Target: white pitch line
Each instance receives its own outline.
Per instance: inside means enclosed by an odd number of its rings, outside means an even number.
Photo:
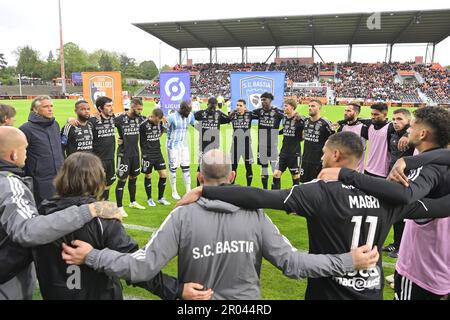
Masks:
[[[123,296],[124,300],[149,300],[149,299],[144,297],[131,295],[126,295],[124,294]]]
[[[386,262],[382,262],[383,267],[389,267],[395,269],[396,264],[394,263]]]
[[[143,231],[151,233],[155,232],[157,229],[158,228],[147,227],[138,225],[128,224],[123,224],[124,227],[128,229],[135,230]]]

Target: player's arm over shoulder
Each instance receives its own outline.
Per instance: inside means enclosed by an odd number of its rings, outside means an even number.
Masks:
[[[328,133],[333,134],[335,132],[333,128],[333,125],[331,121],[325,118],[320,119],[322,120],[322,121],[325,125],[325,127],[328,132]]]
[[[422,153],[418,155],[405,157],[404,159],[406,164],[406,169],[414,169],[428,164],[432,164],[445,165],[450,166],[450,148],[445,149],[438,149]]]
[[[295,213],[299,215],[307,217],[311,217],[319,213],[321,206],[322,208],[324,195],[325,194],[324,189],[326,186],[326,182],[319,180],[314,180],[310,182],[305,183],[300,186],[294,186],[289,190],[284,190],[285,196],[284,201],[286,213]]]

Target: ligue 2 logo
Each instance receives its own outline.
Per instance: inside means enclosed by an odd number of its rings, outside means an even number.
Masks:
[[[171,98],[169,99],[172,101],[181,101],[186,91],[186,89],[184,83],[180,81],[181,80],[177,77],[171,77],[166,83],[164,88],[166,95]]]

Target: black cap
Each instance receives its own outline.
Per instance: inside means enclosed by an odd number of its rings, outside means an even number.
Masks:
[[[268,98],[272,100],[272,101],[274,100],[274,96],[270,93],[268,92],[263,93],[260,97],[263,98]]]

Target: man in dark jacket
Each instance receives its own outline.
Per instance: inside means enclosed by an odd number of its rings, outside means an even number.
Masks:
[[[32,102],[31,110],[28,121],[20,127],[26,136],[28,142],[27,155],[27,159],[25,165],[25,175],[33,177],[33,192],[36,203],[39,206],[43,199],[49,199],[54,195],[55,189],[53,185],[53,180],[57,173],[58,169],[62,166],[64,159],[61,145],[60,128],[54,117],[52,99],[48,96],[37,96]]]

